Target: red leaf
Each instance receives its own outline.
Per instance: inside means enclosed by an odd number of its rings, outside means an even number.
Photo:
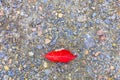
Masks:
[[[69,62],[77,57],[78,56],[74,55],[69,51],[64,49],[58,49],[60,50],[55,50],[47,53],[46,55],[45,53],[45,58],[46,58],[51,61],[54,62],[61,62],[65,63]]]

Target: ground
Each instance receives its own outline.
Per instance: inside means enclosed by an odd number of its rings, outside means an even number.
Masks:
[[[0,80],[120,80],[120,0],[0,0]],[[52,50],[60,49],[62,48],[67,49],[77,56],[74,60],[68,63],[55,63],[48,60],[43,56],[47,53]]]

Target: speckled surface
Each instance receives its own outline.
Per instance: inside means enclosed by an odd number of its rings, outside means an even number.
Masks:
[[[120,0],[0,0],[0,80],[120,80]],[[70,50],[74,54],[78,56],[76,59],[66,64],[64,63],[54,63],[49,61],[42,56],[52,50],[59,49],[63,48]]]

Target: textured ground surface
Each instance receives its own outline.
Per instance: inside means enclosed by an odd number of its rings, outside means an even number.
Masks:
[[[120,80],[120,0],[0,0],[0,80]],[[60,63],[53,63],[45,59],[42,55],[52,50],[61,48],[69,49],[72,52],[79,56],[71,62],[66,64]]]

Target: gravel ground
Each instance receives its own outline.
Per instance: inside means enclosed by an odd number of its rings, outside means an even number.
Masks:
[[[0,0],[0,80],[120,80],[120,0]],[[63,63],[54,63],[49,61],[41,56],[52,50],[59,49],[62,48],[68,49],[79,57],[67,64]]]

